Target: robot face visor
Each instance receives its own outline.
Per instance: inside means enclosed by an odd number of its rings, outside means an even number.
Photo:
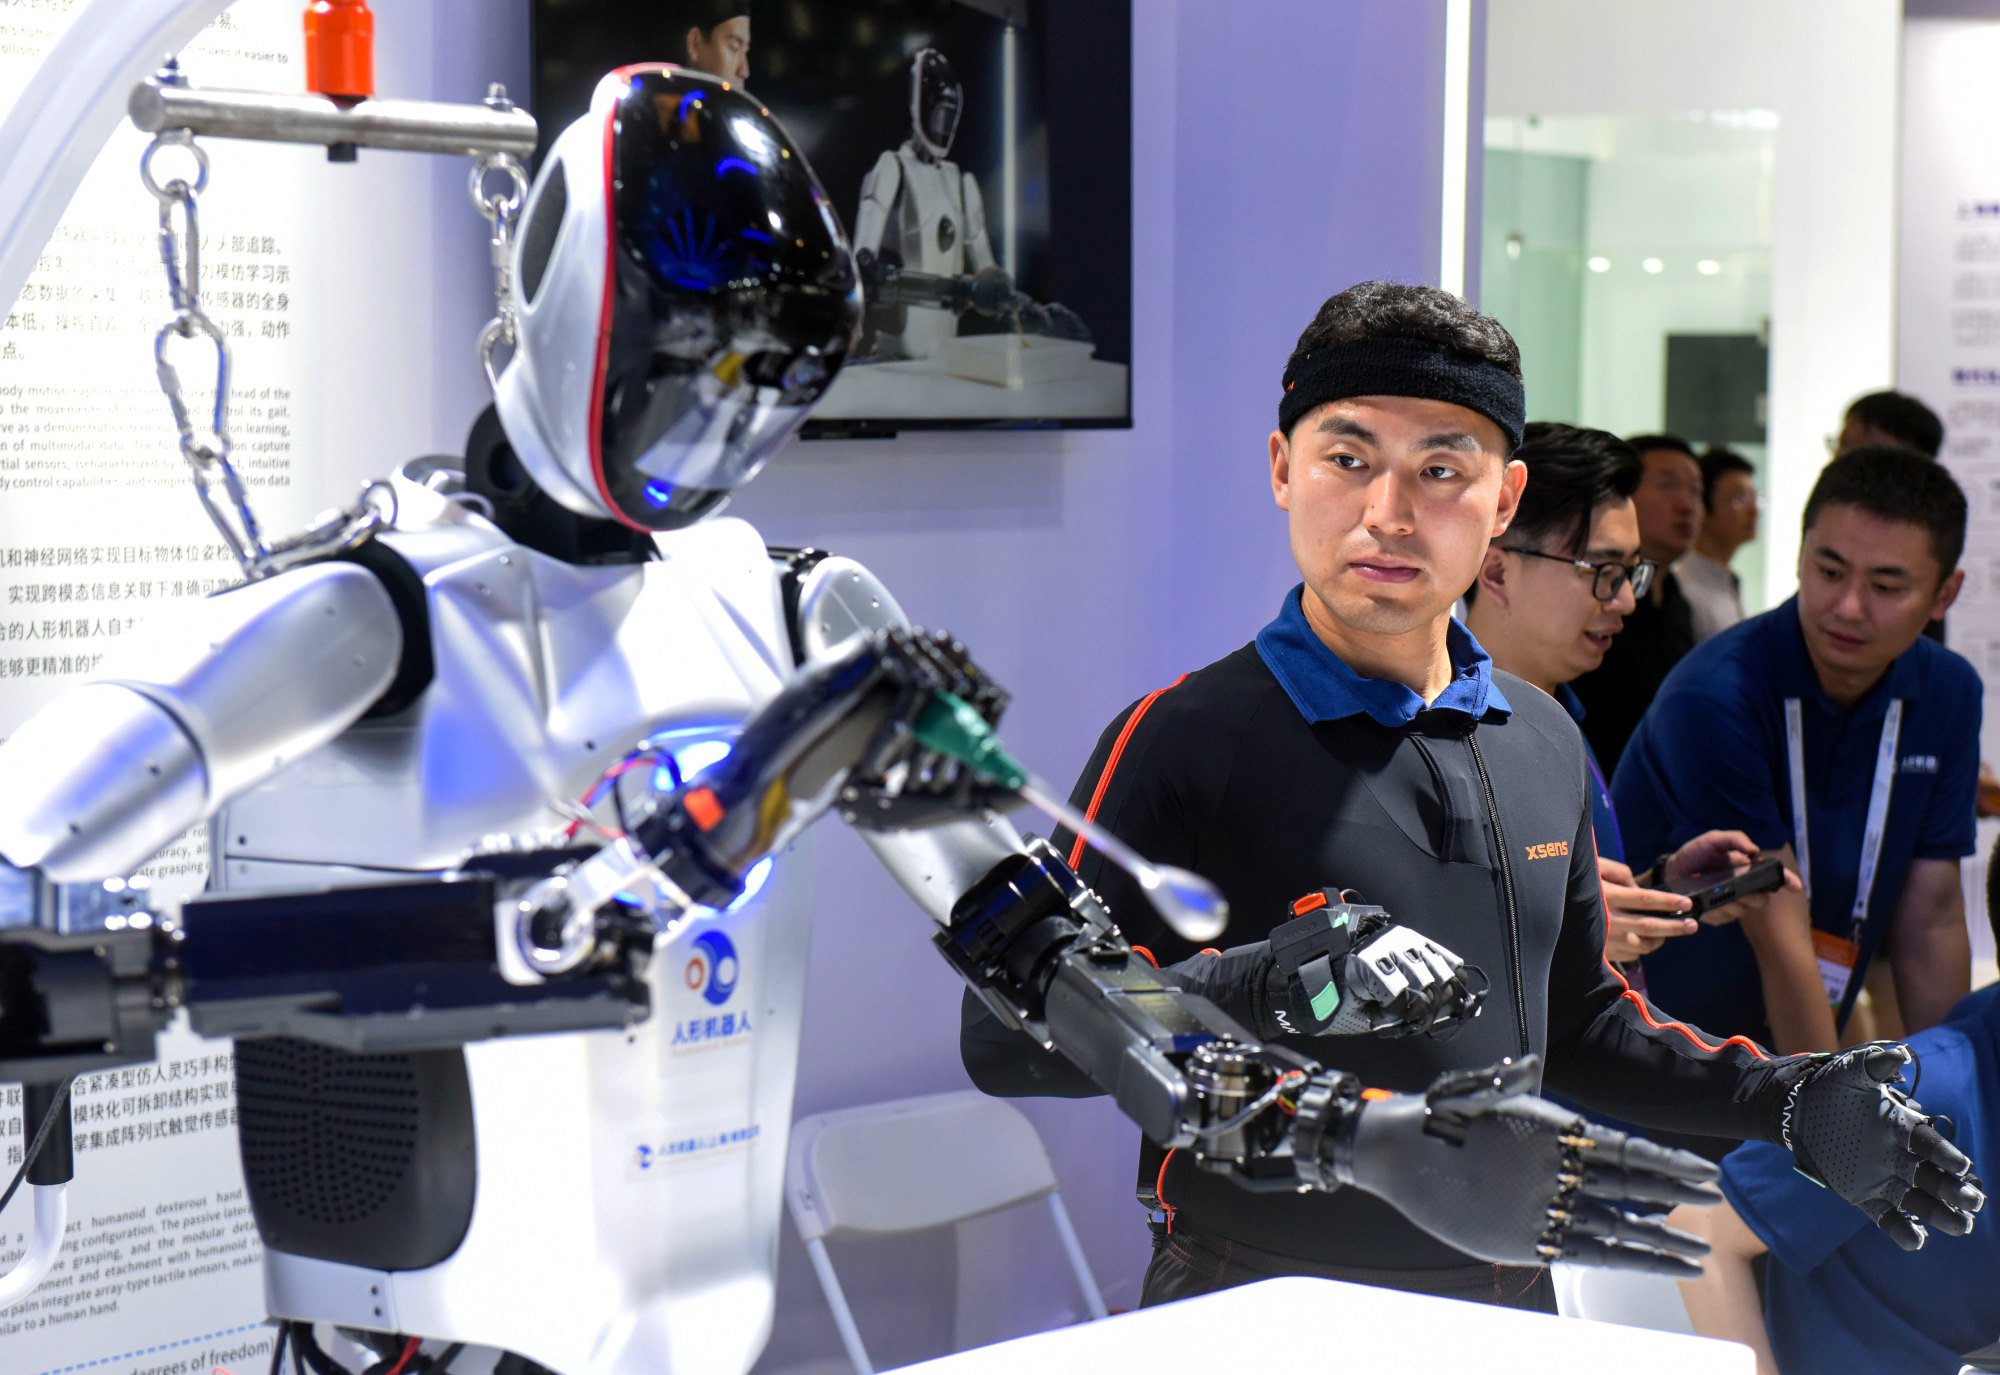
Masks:
[[[626,522],[651,530],[673,529],[713,511],[791,436],[844,362],[859,313],[858,288],[847,238],[805,160],[754,97],[695,74],[669,68],[636,70],[613,116],[610,165],[614,242],[597,461],[600,489]]]
[[[927,50],[918,57],[916,66],[915,115],[919,135],[940,157],[951,148],[961,116],[964,102],[963,88],[948,61],[934,50]]]

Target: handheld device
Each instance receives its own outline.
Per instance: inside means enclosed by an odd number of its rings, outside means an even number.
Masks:
[[[1707,912],[1745,897],[1776,890],[1783,886],[1785,870],[1781,860],[1761,857],[1742,870],[1713,870],[1655,884],[1658,888],[1688,897],[1693,905],[1687,915],[1699,918]]]

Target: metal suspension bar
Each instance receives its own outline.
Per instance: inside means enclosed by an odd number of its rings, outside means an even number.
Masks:
[[[508,103],[458,104],[374,98],[346,105],[324,96],[206,89],[148,81],[133,88],[128,107],[133,124],[145,132],[186,128],[196,135],[336,147],[343,146],[474,156],[531,155],[538,141],[535,118]]]

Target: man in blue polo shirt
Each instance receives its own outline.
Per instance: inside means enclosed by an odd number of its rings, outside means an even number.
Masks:
[[[1691,1319],[1700,1334],[1744,1342],[1760,1354],[1760,1371],[1774,1368],[1788,1375],[1838,1371],[1845,1375],[1955,1375],[1962,1355],[2000,1338],[2000,1233],[1980,1228],[1961,1245],[1906,1254],[1796,1170],[1791,1155],[1761,1143],[1742,1146],[1724,1160],[1722,1182],[1728,1203],[1719,1209],[1682,1209],[1670,1220],[1710,1240],[1714,1248],[1702,1279],[1681,1285]],[[1975,1154],[2000,1150],[2000,984],[1964,998],[1941,1025],[1911,1037],[1907,1046],[1918,1058],[1925,1109],[1953,1120],[1957,1145]],[[1988,917],[2000,919],[2000,855],[1988,877]],[[1769,1252],[1761,1306],[1750,1261]]]
[[[1968,989],[1970,961],[1958,867],[1974,846],[1974,805],[1983,687],[1964,659],[1921,636],[1925,623],[1944,614],[1960,588],[1966,512],[1965,496],[1942,466],[1906,452],[1877,447],[1842,455],[1825,468],[1806,505],[1798,597],[1704,642],[1668,679],[1616,770],[1612,792],[1632,855],[1667,851],[1707,826],[1735,826],[1799,871],[1807,893],[1775,895],[1758,916],[1671,942],[1645,959],[1648,989],[1664,1009],[1716,1031],[1771,1039],[1782,1052],[1833,1050],[1873,957],[1885,951],[1904,1018],[1912,1030],[1936,1025]]]

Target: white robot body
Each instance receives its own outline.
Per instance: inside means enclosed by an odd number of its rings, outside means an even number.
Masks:
[[[220,886],[232,889],[296,882],[300,865],[431,871],[452,866],[482,837],[544,831],[563,821],[550,804],[575,799],[639,741],[659,734],[713,739],[726,737],[791,676],[792,654],[774,568],[759,535],[742,521],[718,519],[656,538],[660,559],[642,564],[578,568],[522,547],[454,504],[399,481],[405,517],[378,538],[423,577],[435,676],[419,702],[391,717],[360,722],[336,740],[231,801],[218,818]],[[425,496],[438,510],[421,524],[407,512]]]
[[[470,1226],[451,1257],[425,1269],[390,1272],[266,1250],[266,1285],[273,1315],[413,1332],[511,1349],[566,1375],[733,1375],[748,1368],[769,1330],[782,1177],[796,1070],[808,908],[782,877],[735,909],[690,922],[651,964],[652,1017],[630,1030],[483,1042],[465,1048],[479,1173]],[[380,879],[383,870],[444,870],[479,836],[540,832],[561,821],[550,801],[576,798],[640,739],[665,735],[695,745],[724,740],[791,675],[791,648],[774,564],[755,530],[726,518],[657,537],[657,562],[576,568],[521,547],[456,504],[431,497],[432,514],[378,537],[424,578],[436,676],[418,703],[390,718],[363,722],[235,799],[216,818],[220,886],[237,891]],[[428,494],[399,481],[406,514]]]
[[[465,1049],[480,1173],[470,1225],[452,1256],[423,1270],[388,1272],[265,1251],[266,1301],[273,1315],[428,1335],[513,1350],[566,1375],[741,1375],[762,1348],[771,1323],[777,1234],[803,1003],[807,908],[781,876],[742,908],[691,924],[652,966],[653,1016],[631,1030],[481,1042]]]
[[[900,251],[905,269],[940,276],[960,276],[995,264],[979,184],[953,161],[926,156],[910,142],[882,154],[864,182],[856,229],[856,245],[877,251],[886,243]],[[959,331],[955,314],[939,307],[907,306],[907,322],[896,342],[884,340],[886,350],[911,358],[929,358]]]

